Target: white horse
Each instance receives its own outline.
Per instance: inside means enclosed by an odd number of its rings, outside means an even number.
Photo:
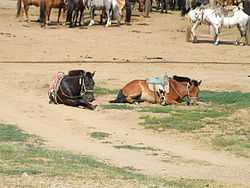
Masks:
[[[192,37],[192,42],[197,42],[197,37],[195,32],[197,28],[201,23],[205,23],[208,24],[213,31],[214,33],[214,44],[217,45],[219,44],[219,34],[221,30],[222,26],[228,27],[237,26],[240,32],[240,38],[236,41],[236,45],[240,44],[243,38],[245,39],[245,43],[241,43],[244,44],[249,44],[250,42],[250,17],[245,13],[238,7],[236,7],[232,10],[233,14],[232,16],[224,16],[221,10],[222,9],[217,9],[205,8],[201,7],[190,11],[188,14],[188,18],[189,24],[187,30],[187,40],[189,41],[190,37]]]
[[[120,24],[121,12],[121,10],[125,4],[125,0],[120,3],[119,4],[117,0],[88,0],[89,2],[90,11],[90,15],[91,19],[89,25],[90,26],[94,25],[94,19],[95,11],[96,9],[101,10],[102,10],[101,19],[101,24],[102,22],[102,18],[103,18],[105,13],[106,13],[107,19],[106,27],[112,26],[111,25],[111,20],[114,13],[114,17],[117,19],[118,25]]]

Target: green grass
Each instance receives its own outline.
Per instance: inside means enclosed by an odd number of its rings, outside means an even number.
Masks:
[[[250,148],[250,138],[246,139],[242,139],[240,136],[236,135],[219,135],[212,139],[212,143],[215,148],[215,149],[219,149],[223,148],[224,150],[232,152],[235,154],[245,157],[249,158],[250,156],[250,152],[249,154]]]
[[[163,131],[167,129],[175,129],[181,132],[192,132],[193,136],[195,134],[197,138],[202,138],[203,131],[207,132],[204,141],[209,141],[210,144],[217,149],[225,150],[241,156],[250,157],[250,149],[249,145],[250,141],[250,127],[243,121],[239,119],[235,120],[231,120],[227,117],[231,115],[238,110],[250,107],[250,93],[244,93],[236,91],[234,92],[201,91],[200,94],[200,100],[208,104],[207,106],[179,107],[168,106],[164,107],[161,106],[157,107],[147,107],[138,111],[141,112],[153,113],[141,116],[143,120],[141,124],[148,128],[154,129],[159,131]],[[154,115],[159,112],[159,115]],[[215,138],[214,135],[218,135]]]
[[[135,108],[133,106],[125,104],[103,104],[105,105],[100,105],[102,109],[108,109],[123,110],[132,110]]]
[[[12,125],[10,125],[0,124],[0,142],[8,141],[12,142],[10,141],[21,142],[26,141],[27,139],[31,137],[31,135],[29,135],[18,129],[17,128],[16,126]]]
[[[148,116],[143,116],[140,118],[144,120],[144,122],[140,124],[144,125],[146,128],[150,128],[158,130],[171,129],[176,129],[180,131],[190,131],[202,128],[205,126],[207,117],[208,118],[216,118],[221,117],[227,114],[226,112],[221,111],[217,111],[213,109],[200,109],[192,110],[176,109],[172,108],[172,110],[168,109],[164,112],[168,114],[168,116],[158,117],[152,116],[146,115]],[[152,109],[153,114],[154,113],[162,113],[165,111],[163,110],[159,110],[159,108],[155,109],[157,110]]]
[[[200,100],[204,102],[211,102],[215,104],[224,105],[234,105],[235,107],[242,108],[250,107],[250,93],[243,93],[238,91],[228,92],[209,91],[201,91],[199,95],[200,96]]]
[[[114,148],[121,149],[138,150],[137,151],[145,150],[152,151],[159,151],[159,149],[157,149],[150,147],[140,146],[126,145],[115,145]]]
[[[118,168],[98,161],[92,157],[70,153],[72,152],[51,150],[46,148],[33,145],[28,142],[30,138],[34,139],[38,138],[32,135],[25,133],[14,126],[1,124],[1,129],[8,133],[10,139],[6,139],[5,134],[0,134],[1,145],[0,146],[0,175],[19,177],[24,173],[25,173],[33,177],[32,183],[29,187],[36,187],[36,185],[33,181],[37,176],[49,179],[55,177],[63,177],[63,179],[70,179],[71,186],[75,180],[82,181],[84,183],[90,181],[97,184],[105,186],[106,185],[114,185],[114,183],[120,186],[129,182],[137,185],[137,187],[151,187],[188,188],[197,188],[204,187],[208,185],[212,187],[229,187],[231,186],[211,181],[186,179],[171,179],[147,176],[133,171],[126,168]],[[148,147],[143,149],[149,149]]]
[[[114,89],[105,88],[97,86],[95,88],[95,94],[98,95],[109,95],[118,93],[118,90]]]
[[[92,132],[90,135],[91,137],[99,140],[103,140],[108,137],[109,137],[110,134],[109,133],[101,132]]]

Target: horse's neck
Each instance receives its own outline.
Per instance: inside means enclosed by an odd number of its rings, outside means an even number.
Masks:
[[[178,86],[178,85],[177,81],[171,81],[170,79],[169,84],[170,84],[169,88],[170,86],[169,91],[169,97],[171,97],[171,99],[175,100],[179,100],[183,94],[183,92],[179,91]]]

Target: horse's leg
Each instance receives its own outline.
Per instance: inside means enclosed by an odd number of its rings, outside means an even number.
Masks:
[[[218,45],[219,43],[219,27],[215,25],[213,26],[214,28],[214,34],[215,32],[214,41],[214,45]]]
[[[246,36],[246,31],[245,33],[246,29],[245,30],[243,26],[242,28],[242,26],[238,24],[237,27],[240,33],[240,38],[237,40],[236,40],[235,44],[237,45],[241,44],[239,45],[245,45],[246,41],[247,41]],[[241,43],[241,42],[244,36],[245,42]]]
[[[58,15],[57,24],[59,24],[61,13],[62,8],[60,7],[58,11]]]
[[[178,102],[170,98],[170,96],[169,96],[167,97],[166,97],[165,101],[166,99],[165,103],[166,101],[166,104],[170,105],[174,105],[178,104]]]
[[[29,17],[28,11],[29,9],[29,5],[28,4],[24,4],[24,10],[26,18],[26,21],[29,22],[30,22]]]
[[[63,21],[62,25],[66,25],[66,18],[65,14],[66,10],[67,10],[65,6],[61,9],[63,10],[62,15]]]
[[[84,99],[80,99],[79,102],[80,102],[80,106],[86,107],[87,109],[94,110],[96,107],[96,105],[93,105],[86,100]]]
[[[80,27],[82,24],[82,20],[84,9],[82,7],[80,11],[79,25]]]
[[[85,100],[83,99],[63,99],[63,104],[70,106],[77,107],[82,106],[87,108],[91,110],[94,110],[96,106],[91,104]]]
[[[112,22],[111,24],[112,13],[112,10],[109,9],[112,7],[106,7],[107,20],[106,27],[107,27],[111,26]]]
[[[197,42],[197,38],[196,33],[195,31],[200,23],[200,22],[197,21],[192,27],[191,30],[192,42],[195,43]]]
[[[94,25],[94,19],[95,9],[96,8],[92,7],[90,9],[90,15],[91,19],[89,25],[90,26]]]

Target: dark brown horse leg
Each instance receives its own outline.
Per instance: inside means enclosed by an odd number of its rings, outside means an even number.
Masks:
[[[28,11],[29,9],[29,5],[25,4],[24,7],[25,14],[27,22],[31,21],[29,19]]]
[[[83,99],[64,99],[63,102],[63,104],[70,106],[77,107],[82,106],[87,108],[88,109],[93,110],[97,107],[94,105],[93,105],[85,100]]]
[[[80,15],[79,22],[79,26],[83,25],[81,24],[82,22],[83,10],[80,10]]]
[[[138,101],[134,100],[134,98],[138,97],[136,96],[127,96],[126,100],[127,100],[128,103],[132,104]]]
[[[62,8],[59,8],[58,15],[57,24],[59,24],[61,13]]]
[[[167,104],[170,105],[174,105],[178,104],[178,102],[172,99],[167,98],[166,101]]]

